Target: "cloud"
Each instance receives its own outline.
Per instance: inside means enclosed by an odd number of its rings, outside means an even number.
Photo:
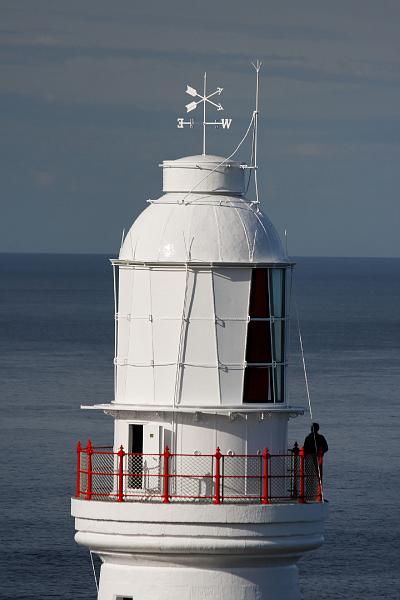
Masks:
[[[293,153],[296,154],[307,157],[317,157],[324,153],[324,145],[310,142],[306,142],[302,144],[294,145],[292,148]]]
[[[54,173],[48,171],[42,170],[33,170],[32,173],[32,179],[34,184],[37,188],[46,189],[50,188],[54,184],[56,177]]]

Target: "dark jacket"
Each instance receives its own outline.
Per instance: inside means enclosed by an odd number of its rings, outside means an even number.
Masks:
[[[328,451],[328,445],[326,440],[324,436],[318,433],[311,433],[305,438],[304,445],[304,454],[315,454],[317,448],[317,453],[323,452],[321,453],[324,454]]]

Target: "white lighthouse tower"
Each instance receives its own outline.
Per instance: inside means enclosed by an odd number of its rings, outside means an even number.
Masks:
[[[204,109],[204,154],[163,162],[163,195],[144,210],[125,237],[118,259],[113,260],[116,304],[115,371],[115,397],[109,404],[92,406],[114,417],[114,441],[111,447],[78,446],[76,496],[71,503],[76,525],[76,541],[98,555],[102,562],[98,594],[100,600],[299,600],[297,563],[301,556],[321,545],[325,508],[317,460],[288,450],[288,420],[304,411],[286,400],[287,340],[291,266],[276,230],[255,199],[246,198],[248,175],[256,170],[256,146],[251,165],[205,153],[206,114]],[[188,112],[211,97],[188,86],[190,95],[201,99],[188,105]],[[258,107],[252,117],[256,140]],[[179,128],[193,121],[178,120]]]

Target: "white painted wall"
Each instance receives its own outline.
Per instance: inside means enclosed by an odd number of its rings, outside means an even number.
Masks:
[[[137,414],[131,417],[115,418],[114,423],[114,450],[117,452],[121,445],[127,453],[129,446],[129,424],[138,424],[143,425],[143,453],[161,453],[167,443],[171,439],[172,429],[172,421],[167,419],[161,419],[152,413],[144,413],[143,415]]]
[[[297,563],[302,555],[320,546],[323,541],[322,529],[328,505],[323,503],[261,506],[257,505],[171,504],[94,502],[72,499],[72,512],[77,530],[76,541],[97,553],[103,559],[98,600],[115,600],[116,595],[132,597],[136,600],[153,598],[162,600],[300,600]]]
[[[168,161],[164,161],[162,165],[163,169],[163,192],[171,192],[194,191],[198,193],[210,192],[219,193],[244,194],[246,185],[245,178],[245,171],[241,167],[240,162],[234,161],[227,161],[222,157],[211,155],[196,155]]]
[[[183,267],[151,268],[136,267],[120,267],[119,279],[118,335],[117,354],[117,392],[116,401],[129,404],[150,404],[172,406],[230,406],[242,404],[244,366],[251,268],[191,268],[187,270]]]
[[[170,447],[171,451],[181,454],[207,454],[214,453],[218,445],[223,455],[231,451],[235,454],[255,454],[267,447],[271,453],[280,454],[285,454],[287,450],[288,417],[286,413],[271,414],[265,414],[263,420],[260,413],[247,413],[247,415],[236,415],[232,418],[227,415],[184,413],[163,413],[162,417],[150,412],[142,412],[136,411],[131,417],[127,411],[120,417],[115,419],[114,449],[118,450],[121,445],[128,451],[129,437],[129,424],[144,424],[144,453],[162,452],[167,442]],[[153,438],[149,437],[155,431],[159,432],[159,441],[156,445]]]

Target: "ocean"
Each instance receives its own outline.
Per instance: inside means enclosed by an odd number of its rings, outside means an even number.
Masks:
[[[2,488],[0,498],[0,600],[34,600],[56,598],[62,600],[96,600],[96,591],[89,553],[74,542],[74,524],[70,514],[70,497],[74,494],[76,440],[110,444],[112,440],[112,418],[96,412],[79,410],[80,405],[111,401],[113,390],[113,294],[112,273],[108,257],[100,255],[52,255],[4,254],[0,256],[0,429]],[[400,600],[399,440],[400,308],[400,259],[352,258],[298,258],[295,273],[294,296],[299,311],[313,415],[330,444],[324,467],[325,496],[331,505],[324,546],[299,562],[302,600]],[[290,440],[301,443],[309,430],[310,422],[295,318],[292,321],[288,394],[291,403],[305,405],[306,414],[290,421]]]

